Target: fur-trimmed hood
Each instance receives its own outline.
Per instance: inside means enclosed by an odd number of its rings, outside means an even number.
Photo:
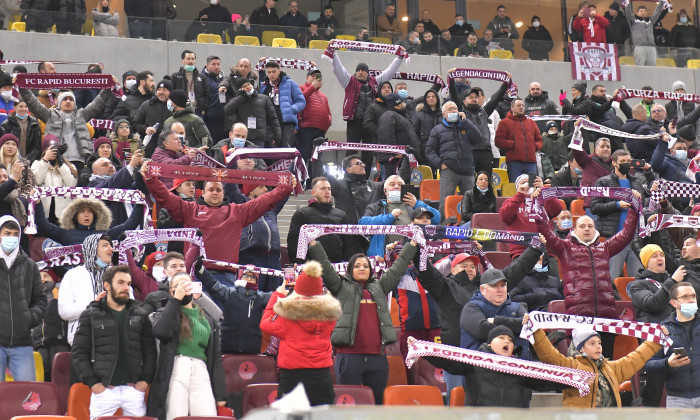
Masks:
[[[338,320],[342,313],[340,302],[329,294],[307,298],[293,295],[289,297],[278,299],[273,308],[274,312],[280,316],[292,321],[320,321],[325,322]]]
[[[84,207],[88,207],[93,211],[94,217],[93,222],[90,228],[99,231],[106,231],[109,229],[112,222],[112,217],[111,213],[107,207],[102,201],[94,199],[87,199],[83,198],[74,200],[62,213],[59,220],[60,228],[67,230],[73,230],[77,228],[76,223],[74,219],[79,210]]]

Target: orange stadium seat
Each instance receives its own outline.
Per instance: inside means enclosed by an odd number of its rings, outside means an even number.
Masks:
[[[424,385],[406,385],[404,386],[388,386],[384,391],[384,405],[431,405],[440,406],[444,405],[443,398],[441,392],[437,387]]]

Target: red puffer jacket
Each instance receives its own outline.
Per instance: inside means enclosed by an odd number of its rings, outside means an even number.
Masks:
[[[551,229],[548,224],[537,223],[538,231],[545,236],[547,251],[559,259],[561,266],[560,275],[563,281],[566,312],[573,315],[593,316],[613,319],[617,318],[613,285],[609,273],[609,264],[610,258],[622,251],[632,239],[637,229],[638,213],[629,211],[623,229],[605,242],[599,242],[597,233],[593,242],[588,245],[581,242],[579,238],[575,236],[573,231],[564,239],[560,239]]]
[[[299,128],[316,128],[326,132],[332,123],[332,118],[327,97],[325,94],[316,89],[311,84],[307,83],[300,87],[306,101],[306,106],[303,111],[298,114]]]
[[[318,369],[333,366],[331,335],[342,312],[339,301],[331,295],[324,295],[307,298],[296,296],[285,297],[276,291],[270,299],[264,313],[259,327],[263,332],[280,339],[278,358],[278,367],[284,369]]]
[[[541,134],[535,122],[524,115],[515,117],[510,110],[505,118],[502,119],[498,125],[495,136],[495,145],[500,149],[506,153],[506,161],[536,162],[536,152],[542,148],[543,143]]]

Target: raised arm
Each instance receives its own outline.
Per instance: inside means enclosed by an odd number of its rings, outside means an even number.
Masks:
[[[308,250],[309,259],[317,261],[321,264],[323,272],[323,282],[333,296],[337,297],[341,289],[342,283],[343,281],[340,275],[336,272],[328,258],[326,253],[321,243],[317,241],[313,241]]]
[[[385,70],[381,73],[375,77],[377,84],[380,85],[385,82],[392,80],[399,68],[403,61],[403,57],[397,56]]]

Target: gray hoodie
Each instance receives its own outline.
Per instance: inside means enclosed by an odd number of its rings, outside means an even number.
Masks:
[[[513,21],[508,17],[500,18],[496,15],[493,20],[487,24],[487,29],[493,30],[493,40],[499,42],[502,49],[513,51],[514,48],[512,39],[519,39],[519,33]],[[510,33],[501,33],[501,28],[510,27],[511,31]]]
[[[659,2],[653,14],[648,19],[641,19],[636,16],[633,11],[631,2],[629,2],[625,8],[625,15],[631,30],[631,39],[634,46],[655,46],[653,31],[653,25],[659,17],[663,9],[663,2]]]

